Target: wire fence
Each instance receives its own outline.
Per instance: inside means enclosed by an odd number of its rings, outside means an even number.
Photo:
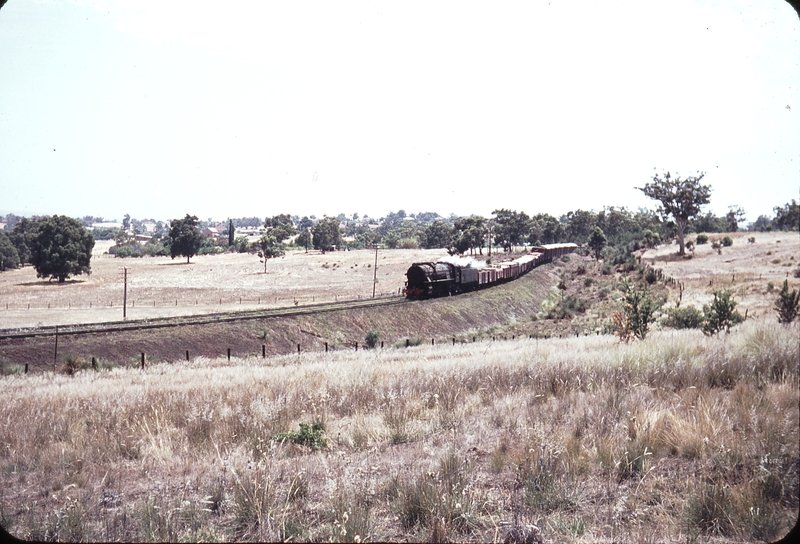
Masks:
[[[86,310],[116,308],[122,310],[124,306],[130,309],[163,308],[196,308],[245,306],[286,307],[336,302],[340,302],[402,296],[401,289],[390,292],[376,292],[375,296],[369,295],[344,295],[322,296],[315,295],[297,296],[277,296],[273,295],[249,296],[233,296],[182,298],[148,298],[129,299],[125,302],[118,298],[110,300],[97,299],[93,300],[67,301],[0,301],[0,310],[16,311],[21,310]]]

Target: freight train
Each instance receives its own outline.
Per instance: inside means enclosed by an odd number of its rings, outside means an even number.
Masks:
[[[531,247],[530,253],[511,261],[481,266],[485,263],[472,260],[464,265],[446,261],[413,263],[406,273],[407,279],[406,286],[403,292],[410,300],[452,295],[492,286],[515,279],[542,264],[549,263],[554,259],[573,252],[578,246],[574,242]]]

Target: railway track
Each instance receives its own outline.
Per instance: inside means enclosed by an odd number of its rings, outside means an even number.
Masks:
[[[0,329],[0,340],[43,337],[59,335],[76,335],[141,330],[228,322],[277,317],[299,316],[341,310],[401,304],[407,302],[404,297],[393,296],[379,298],[314,304],[290,307],[190,315],[136,320],[34,327],[26,328]]]

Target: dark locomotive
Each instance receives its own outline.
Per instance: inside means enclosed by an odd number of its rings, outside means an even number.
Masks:
[[[442,261],[413,263],[406,273],[407,279],[404,294],[409,298],[418,299],[453,295],[487,287],[515,279],[528,272],[539,265],[551,262],[553,259],[572,252],[577,248],[577,244],[568,243],[564,244],[552,244],[532,247],[530,253],[513,260],[479,268],[471,266],[475,261],[465,266]]]

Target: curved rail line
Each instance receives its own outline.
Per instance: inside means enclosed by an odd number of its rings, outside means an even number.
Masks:
[[[314,304],[301,306],[232,312],[226,312],[123,321],[115,321],[96,323],[75,324],[29,328],[0,329],[0,340],[42,337],[61,335],[75,335],[151,329],[238,321],[276,317],[297,316],[356,308],[364,308],[406,303],[406,298],[397,296],[379,298]]]

